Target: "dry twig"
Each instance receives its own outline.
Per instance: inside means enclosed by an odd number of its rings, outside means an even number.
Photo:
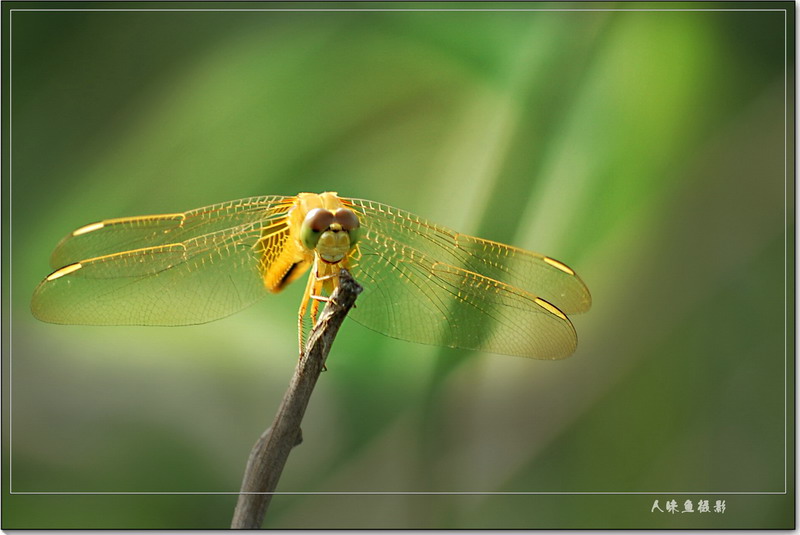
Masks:
[[[289,386],[272,424],[259,438],[250,453],[231,527],[235,529],[260,529],[266,511],[277,486],[281,473],[292,448],[302,442],[301,422],[312,392],[340,326],[362,289],[345,269],[340,272],[340,285],[333,293],[330,300],[320,316],[309,337],[305,350],[298,363]]]

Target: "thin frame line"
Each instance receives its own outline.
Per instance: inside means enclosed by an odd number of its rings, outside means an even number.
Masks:
[[[8,136],[9,150],[8,161],[9,165],[8,216],[8,245],[9,259],[8,266],[9,282],[8,286],[9,306],[8,312],[9,328],[8,338],[9,346],[9,364],[8,368],[9,378],[9,416],[9,463],[8,467],[9,477],[9,493],[13,494],[12,485],[13,461],[12,457],[13,447],[13,427],[12,423],[13,415],[13,368],[12,364],[13,358],[13,323],[12,264],[12,205],[13,149],[12,144],[13,140],[12,127],[13,102],[12,65],[13,57],[12,48],[13,42],[12,35],[13,27],[12,20],[13,16],[10,9],[9,14],[9,55],[8,59],[9,73],[9,108],[8,112],[9,126]]]
[[[67,8],[51,9],[26,9],[13,9],[9,11],[50,12],[773,12],[786,11],[786,9],[776,8],[762,8],[750,9],[740,8],[718,9],[709,8],[701,9],[634,9],[629,8],[573,9],[564,8],[560,9],[452,9],[439,8],[425,9],[381,9],[373,8],[351,9],[265,9],[248,8],[238,9],[186,9],[168,8],[160,9],[156,8],[140,9],[105,9],[99,8],[71,9]]]
[[[263,492],[241,492],[235,491],[215,492],[193,491],[181,492],[177,491],[131,492],[126,491],[112,492],[89,491],[85,492],[73,491],[54,492],[16,492],[17,495],[241,495],[339,495],[391,495],[395,496],[406,495],[480,495],[484,496],[499,495],[661,495],[785,495],[782,491],[742,492],[735,491],[721,492],[689,492],[623,491],[619,492],[609,491],[556,491],[552,492],[542,491],[499,491],[495,492],[475,491],[337,491],[285,491]]]
[[[788,299],[786,295],[788,288],[788,236],[787,225],[788,181],[788,116],[787,92],[788,88],[787,48],[788,44],[787,9],[776,8],[678,9],[643,9],[621,8],[581,9],[415,9],[267,9],[125,9],[65,8],[61,9],[9,9],[9,16],[9,287],[9,494],[26,495],[229,495],[252,494],[289,495],[666,495],[695,495],[702,494],[725,495],[786,495],[788,491],[788,343],[786,339],[788,332]],[[640,491],[623,492],[603,491],[569,492],[526,491],[520,492],[492,492],[470,491],[444,492],[385,492],[381,491],[367,492],[332,491],[328,492],[249,492],[243,493],[234,491],[210,492],[13,492],[12,487],[12,413],[12,365],[13,350],[12,346],[13,318],[11,313],[12,293],[12,264],[11,260],[12,244],[12,102],[12,45],[13,12],[24,12],[780,12],[784,12],[784,237],[785,241],[784,260],[784,375],[784,491],[681,492],[662,492]]]
[[[788,152],[789,140],[787,131],[789,110],[787,98],[788,89],[787,52],[789,44],[787,14],[784,10],[783,15],[783,291],[784,295],[783,318],[783,492],[787,493],[789,485],[788,476],[789,467],[788,462],[789,454],[787,445],[789,441],[788,429],[789,409],[789,362],[788,355],[789,349],[787,340],[789,323],[788,317],[789,311],[789,304],[787,295],[789,288],[789,238],[787,208],[789,201],[789,175]]]

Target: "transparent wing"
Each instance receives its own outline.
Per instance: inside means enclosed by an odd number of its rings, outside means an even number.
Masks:
[[[519,289],[550,302],[566,314],[585,312],[591,307],[591,298],[588,288],[572,269],[556,260],[537,253],[459,233],[427,221],[419,216],[382,204],[366,200],[347,199],[364,217],[362,223],[376,240],[391,239],[395,245],[408,246],[431,259],[458,267]]]
[[[238,228],[261,221],[267,213],[274,213],[282,204],[288,208],[295,197],[262,196],[221,203],[180,213],[142,216],[110,219],[86,225],[74,231],[61,240],[51,255],[50,264],[54,269],[87,259],[120,252],[183,242],[204,235],[228,229]]]
[[[224,215],[225,210],[217,210],[214,216],[198,215],[203,209],[187,212],[191,227],[173,226],[174,213],[163,217],[149,216],[138,230],[133,224],[138,218],[122,220],[67,239],[62,243],[70,249],[63,258],[81,258],[62,267],[41,282],[34,293],[31,307],[34,315],[41,320],[56,323],[104,325],[183,325],[207,322],[224,317],[248,306],[265,294],[261,274],[264,265],[279,254],[288,234],[285,215],[287,208],[285,197],[259,198],[257,217],[242,215],[242,204],[226,203],[231,209],[230,215]],[[112,251],[116,248],[146,244],[148,246],[91,256],[101,251]]]
[[[383,334],[414,342],[537,358],[563,358],[574,352],[577,340],[574,328],[564,313],[554,303],[557,299],[576,310],[586,309],[590,300],[585,286],[577,277],[546,261],[543,256],[457,233],[429,223],[419,217],[388,206],[361,200],[347,200],[362,216],[363,235],[353,258],[352,273],[365,289],[351,315],[356,321]],[[546,277],[544,283],[536,276]]]

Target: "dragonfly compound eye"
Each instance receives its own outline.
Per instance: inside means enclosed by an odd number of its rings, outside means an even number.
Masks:
[[[334,221],[334,214],[327,210],[319,208],[316,208],[309,211],[305,218],[301,227],[301,239],[302,243],[306,248],[311,249],[316,248],[319,239],[323,231],[327,230]]]
[[[339,208],[334,215],[335,220],[340,224],[343,230],[348,231],[351,245],[355,245],[358,240],[360,233],[360,223],[358,217],[352,210],[345,208]]]
[[[318,208],[309,211],[305,218],[304,225],[307,225],[316,232],[322,232],[327,229],[335,220],[334,214],[327,210]]]
[[[358,218],[354,212],[346,208],[339,208],[334,215],[335,220],[342,225],[343,230],[352,230],[358,228],[360,224]]]

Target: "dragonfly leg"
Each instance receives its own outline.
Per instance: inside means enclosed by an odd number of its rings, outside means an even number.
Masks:
[[[310,317],[311,315],[312,326],[316,325],[319,309],[319,304],[321,301],[328,302],[329,298],[315,294],[321,290],[322,284],[315,274],[313,274],[315,281],[311,290],[312,293],[308,296],[311,303]],[[324,363],[323,366],[322,371],[327,371],[327,367]]]
[[[300,329],[299,336],[301,347],[301,354],[303,349],[303,336],[302,327],[303,319],[308,308],[309,302],[311,303],[310,316],[312,328],[316,323],[318,315],[320,301],[328,301],[328,298],[320,295],[322,288],[322,282],[323,278],[318,275],[318,266],[316,258],[314,264],[309,274],[308,280],[299,311],[299,327]]]
[[[317,320],[319,309],[319,305],[320,301],[317,297],[312,295],[310,298],[311,300],[311,310],[310,314],[312,322],[312,325],[315,325]]]
[[[325,289],[329,296],[333,294],[335,289],[339,284],[339,276],[338,271],[335,271],[319,277],[317,279],[320,283],[320,289]],[[311,295],[312,299],[316,299],[325,302],[333,302],[331,297],[328,297],[320,295]]]
[[[298,313],[298,333],[299,347],[300,351],[298,355],[302,356],[304,349],[304,334],[303,329],[304,317],[308,307],[308,303],[314,290],[316,276],[316,264],[310,272],[305,290],[301,302]]]
[[[329,274],[322,276],[317,277],[318,282],[319,281],[324,281],[338,278],[338,274],[334,273],[329,273]]]
[[[299,359],[301,358],[304,350],[303,343],[303,320],[304,310],[298,314],[298,332],[299,354]],[[301,305],[301,310],[305,307]]]

